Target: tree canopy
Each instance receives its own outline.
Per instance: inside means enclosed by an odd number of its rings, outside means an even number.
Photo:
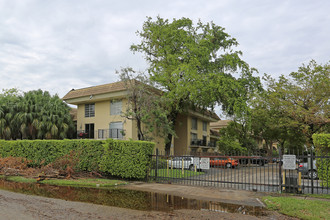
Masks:
[[[5,139],[62,139],[72,137],[75,128],[69,112],[71,108],[65,104],[57,95],[51,96],[48,91],[37,90],[26,92],[22,94],[16,89],[11,89],[9,90],[5,90],[0,96],[0,138]]]
[[[324,65],[317,64],[313,59],[308,65],[303,64],[298,70],[299,71],[290,73],[289,77],[281,76],[277,81],[269,76],[266,76],[265,79],[268,85],[268,102],[270,106],[277,108],[279,112],[281,112],[286,119],[287,123],[297,127],[305,137],[308,145],[312,145],[312,134],[324,131],[329,131],[330,115],[330,64],[328,63]]]
[[[230,114],[238,114],[245,105],[250,96],[260,85],[259,78],[252,76],[253,70],[239,57],[242,55],[241,51],[235,51],[232,49],[238,45],[237,41],[224,31],[224,28],[216,25],[212,22],[204,24],[199,21],[195,26],[192,20],[187,18],[175,19],[171,22],[169,20],[158,17],[154,20],[149,17],[144,23],[141,31],[137,31],[137,35],[141,38],[141,42],[130,47],[133,52],[142,52],[149,66],[148,71],[151,80],[163,90],[167,100],[168,119],[174,126],[176,118],[179,112],[185,111],[187,107],[192,105],[201,108],[212,108],[217,104],[221,105],[223,109]],[[171,143],[167,144],[167,151]],[[171,135],[167,138],[171,141]]]
[[[235,145],[237,140],[239,144],[244,149],[252,150],[248,140],[264,140],[264,148],[271,155],[274,142],[283,150],[287,149],[294,150],[303,150],[307,146],[312,146],[312,135],[315,133],[326,132],[330,132],[330,82],[330,71],[329,64],[319,65],[313,60],[306,65],[299,67],[297,72],[292,72],[287,76],[281,75],[279,79],[275,79],[268,75],[264,77],[267,87],[248,101],[249,105],[239,116],[235,115],[232,122],[222,133],[220,141],[220,150],[229,148],[230,140]]]

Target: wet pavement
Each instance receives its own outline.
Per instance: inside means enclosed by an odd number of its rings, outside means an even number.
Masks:
[[[171,212],[175,210],[187,209],[192,210],[204,210],[229,213],[238,213],[246,215],[261,216],[265,215],[263,205],[257,199],[253,202],[251,198],[247,198],[251,195],[242,192],[238,194],[232,191],[221,191],[214,193],[210,196],[211,191],[198,187],[189,187],[158,184],[133,184],[129,186],[108,189],[92,188],[81,188],[62,186],[55,186],[43,184],[19,183],[4,180],[0,180],[0,189],[27,194],[72,201],[86,202],[96,204],[145,211],[152,211]],[[230,198],[233,203],[225,203],[220,201]],[[191,195],[187,197],[182,196],[187,193]],[[171,193],[162,193],[166,191]]]

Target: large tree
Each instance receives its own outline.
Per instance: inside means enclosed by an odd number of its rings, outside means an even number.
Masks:
[[[222,27],[218,26],[211,22],[206,24],[198,22],[195,26],[191,20],[187,18],[175,19],[171,22],[169,20],[158,17],[154,20],[149,17],[143,25],[142,31],[136,33],[141,39],[141,43],[130,46],[133,52],[140,52],[144,54],[145,58],[149,65],[148,72],[150,75],[150,80],[154,82],[163,90],[167,100],[168,121],[172,122],[172,126],[175,126],[177,115],[181,112],[185,111],[187,107],[192,105],[201,108],[212,108],[218,103],[228,114],[239,113],[246,104],[246,102],[250,95],[259,84],[259,79],[252,76],[252,72],[247,63],[240,58],[242,52],[233,50],[238,44],[235,38],[230,37]],[[170,142],[166,144],[165,150],[169,152],[171,144]],[[172,134],[168,134],[168,140],[172,140]]]
[[[309,146],[312,145],[312,134],[323,131],[329,128],[330,118],[330,64],[320,65],[313,60],[307,65],[302,65],[297,72],[292,72],[289,77],[281,76],[278,81],[268,76],[265,78],[268,85],[268,101],[271,106],[276,106],[288,123],[296,127],[296,131],[301,131],[300,133],[304,135]]]

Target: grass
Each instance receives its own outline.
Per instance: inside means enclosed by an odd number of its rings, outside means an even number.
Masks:
[[[80,178],[78,179],[50,179],[41,181],[38,183],[46,184],[63,186],[84,187],[96,188],[97,187],[110,187],[127,184],[127,182],[119,180],[104,179],[94,178],[95,179],[87,178]],[[36,179],[31,178],[27,178],[19,176],[9,176],[5,178],[10,181],[16,182],[35,183],[37,182]]]
[[[306,200],[302,198],[293,197],[287,196],[280,196],[278,197],[268,196],[263,198],[263,202],[266,204],[268,209],[279,212],[286,215],[303,219],[330,219],[330,201],[323,201],[315,199],[311,200]]]
[[[157,175],[159,176],[157,177],[161,177],[178,178],[184,178],[193,176],[197,176],[205,173],[203,172],[196,172],[188,170],[184,170],[184,174],[182,174],[182,169],[158,169]],[[150,176],[155,176],[155,170],[152,170]]]
[[[317,198],[326,199],[330,199],[330,194],[305,194],[307,195],[303,195],[305,196]]]

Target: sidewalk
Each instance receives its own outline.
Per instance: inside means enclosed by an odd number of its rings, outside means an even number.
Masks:
[[[249,206],[264,207],[264,205],[258,198],[265,194],[264,193],[248,191],[240,190],[234,190],[211,187],[203,187],[180,185],[165,184],[151,183],[135,182],[128,185],[121,187],[123,188],[135,190],[154,192],[184,197],[186,198],[193,199],[218,202]]]

